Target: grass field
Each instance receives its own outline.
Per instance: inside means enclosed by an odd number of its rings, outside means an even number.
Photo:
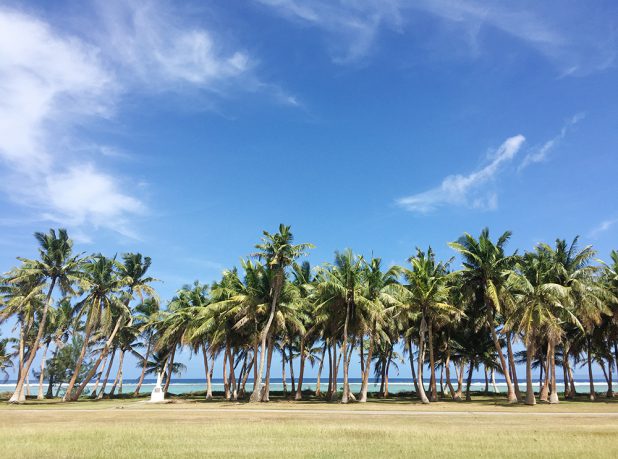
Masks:
[[[566,402],[556,406],[540,405],[533,407],[506,405],[501,398],[478,397],[471,403],[440,402],[427,406],[407,401],[371,401],[366,404],[349,404],[275,401],[265,404],[206,402],[184,398],[167,405],[150,405],[141,400],[105,400],[96,402],[84,401],[66,405],[55,402],[31,402],[18,406],[0,405],[0,456],[15,458],[111,457],[115,458],[186,457],[372,457],[557,457],[618,457],[618,402]]]

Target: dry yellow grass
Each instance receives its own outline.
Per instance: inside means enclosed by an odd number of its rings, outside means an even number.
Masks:
[[[186,401],[167,405],[150,405],[136,400],[91,402],[82,402],[65,405],[32,402],[22,406],[3,405],[0,411],[0,441],[2,457],[60,458],[67,457],[123,458],[178,457],[355,457],[497,457],[618,457],[618,416],[612,415],[618,411],[616,403],[565,403],[558,406],[509,407],[490,399],[482,399],[472,403],[442,403],[426,406],[420,404],[375,402],[345,406],[337,404],[276,402],[264,405],[233,404],[222,402],[207,403]],[[586,412],[609,413],[600,416]],[[280,411],[284,408],[297,410],[293,412]],[[541,414],[549,410],[556,414]],[[438,413],[421,414],[433,410]]]

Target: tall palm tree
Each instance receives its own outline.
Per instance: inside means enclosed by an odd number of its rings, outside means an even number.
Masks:
[[[503,293],[503,287],[511,272],[516,258],[505,254],[504,247],[512,235],[510,231],[504,232],[495,243],[490,239],[489,230],[485,227],[477,240],[467,232],[457,241],[448,244],[463,256],[463,269],[461,273],[464,285],[472,292],[480,294],[485,308],[486,320],[500,363],[507,387],[507,396],[509,403],[517,403],[518,401],[509,373],[509,368],[505,359],[496,329],[499,325],[496,320],[496,314],[500,313],[502,309],[501,297]]]
[[[568,319],[579,324],[576,319],[564,305],[568,295],[568,290],[564,287],[551,281],[552,263],[545,251],[538,249],[536,253],[526,253],[519,261],[517,265],[517,272],[512,273],[510,279],[516,305],[515,312],[507,321],[506,328],[515,330],[523,335],[523,339],[526,349],[526,404],[534,405],[536,401],[532,384],[532,364],[536,351],[535,346],[541,337],[548,340],[550,353],[549,357],[552,361],[555,348],[563,333],[562,321]],[[555,379],[555,358],[552,363],[553,369],[553,384],[549,403],[558,403]]]
[[[99,254],[94,256],[84,264],[84,276],[81,283],[87,291],[85,298],[76,305],[78,319],[85,315],[85,330],[83,346],[79,357],[77,361],[75,370],[66,390],[63,401],[77,400],[82,390],[73,392],[73,388],[80,373],[80,369],[88,348],[91,343],[91,335],[100,328],[108,332],[113,329],[113,319],[117,316],[128,317],[130,312],[117,295],[126,283],[126,279],[118,274],[119,264],[115,259],[111,259]],[[92,377],[97,371],[94,367],[81,384],[85,386],[88,376]],[[111,335],[112,340],[115,334],[112,330]]]
[[[35,260],[17,258],[23,263],[15,277],[8,279],[9,283],[17,283],[26,281],[30,279],[40,279],[48,282],[48,288],[37,334],[31,347],[31,351],[17,382],[15,391],[9,401],[13,403],[25,401],[24,384],[45,332],[48,311],[52,306],[52,295],[57,284],[64,295],[73,291],[73,286],[80,278],[81,268],[83,261],[80,255],[72,255],[73,243],[65,229],[56,230],[50,229],[48,233],[35,232],[35,237],[39,243],[39,259]]]
[[[411,307],[420,312],[419,344],[417,377],[419,381],[419,395],[423,403],[429,403],[423,385],[423,367],[426,341],[429,346],[431,381],[431,401],[437,401],[434,343],[434,329],[450,317],[457,317],[461,311],[449,303],[448,263],[436,262],[433,250],[429,247],[427,252],[417,248],[417,254],[408,260],[412,268],[403,270],[408,296],[406,307]]]
[[[280,224],[278,232],[274,234],[264,231],[264,236],[261,244],[256,245],[258,251],[255,256],[265,261],[267,267],[271,273],[271,301],[269,318],[261,332],[261,340],[260,359],[255,386],[250,399],[252,402],[263,401],[262,386],[262,381],[266,352],[266,343],[270,333],[270,329],[274,318],[280,295],[284,285],[286,268],[292,264],[294,260],[304,255],[307,249],[312,248],[312,244],[305,243],[293,245],[293,236],[290,230],[290,226]]]

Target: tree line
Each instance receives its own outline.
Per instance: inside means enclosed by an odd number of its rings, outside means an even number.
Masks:
[[[212,383],[215,359],[223,357],[224,398],[269,401],[273,354],[280,355],[285,394],[298,400],[310,395],[330,400],[367,402],[370,374],[380,383],[379,395],[388,396],[389,370],[405,357],[410,367],[415,396],[427,404],[446,396],[456,400],[469,399],[473,371],[484,370],[486,392],[498,373],[505,379],[507,402],[533,404],[537,401],[532,373],[538,371],[538,399],[558,404],[557,371],[561,368],[565,399],[576,397],[574,367],[587,366],[591,400],[598,396],[594,389],[593,364],[600,366],[609,387],[605,395],[613,398],[612,382],[618,356],[618,251],[610,254],[611,263],[600,262],[591,246],[579,248],[577,236],[570,242],[558,238],[553,245],[542,243],[522,254],[506,252],[510,231],[493,240],[485,228],[477,238],[467,233],[449,245],[462,261],[461,269],[453,269],[454,259],[439,261],[431,247],[416,250],[404,266],[385,266],[380,258],[359,256],[350,249],[335,253],[334,261],[314,267],[302,259],[313,246],[307,243],[295,244],[290,226],[280,225],[276,233],[264,232],[255,252],[241,262],[240,268],[226,269],[215,283],[184,285],[163,308],[153,287],[157,280],[148,275],[151,259],[135,252],[116,257],[76,254],[66,229],[35,234],[39,247],[38,259],[18,258],[20,264],[1,277],[0,322],[14,317],[16,337],[0,339],[0,370],[8,375],[7,369],[17,363],[17,383],[10,402],[23,402],[30,390],[29,373],[38,378],[38,398],[59,396],[62,386],[64,401],[74,401],[84,394],[97,399],[122,393],[124,359],[129,353],[137,357],[140,375],[134,394],[138,394],[146,375],[163,374],[164,392],[184,366],[175,358],[183,347],[203,357],[207,400],[213,397]],[[302,390],[306,364],[318,366],[316,390]],[[360,365],[361,387],[357,394],[350,390],[350,366]],[[525,387],[519,387],[517,364],[525,364]],[[118,362],[116,376],[110,374],[115,358]],[[291,387],[288,393],[286,371],[291,375]],[[110,377],[114,378],[110,391],[105,393]],[[37,354],[41,365],[32,368]],[[513,351],[518,342],[524,351]]]

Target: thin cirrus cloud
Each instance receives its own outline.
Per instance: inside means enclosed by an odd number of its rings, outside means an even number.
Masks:
[[[251,71],[251,58],[243,51],[220,47],[214,33],[202,27],[183,27],[182,17],[157,2],[110,2],[98,2],[92,20],[83,22],[84,29],[71,34],[31,14],[16,9],[0,8],[0,165],[4,179],[0,189],[11,203],[29,212],[37,219],[66,225],[78,231],[88,228],[103,228],[136,238],[135,219],[147,213],[147,206],[132,183],[144,181],[116,173],[108,168],[118,157],[114,146],[96,145],[82,133],[85,126],[110,121],[122,108],[126,92],[148,91],[155,96],[164,91],[182,92],[186,89],[222,93],[235,84],[239,87],[264,86],[279,100],[287,97],[280,89],[260,82]],[[91,151],[99,151],[103,154],[96,159],[84,151],[83,144]],[[105,170],[95,161],[104,161],[108,166]]]
[[[501,171],[504,165],[512,160],[520,150],[526,139],[523,135],[516,135],[505,140],[492,156],[490,162],[483,167],[467,175],[452,175],[445,177],[438,187],[416,194],[400,198],[395,202],[400,206],[409,211],[424,214],[446,206],[454,206],[489,210],[497,208],[497,193],[485,190],[485,186],[495,178]]]
[[[565,137],[571,128],[585,118],[586,114],[584,113],[578,113],[566,121],[558,134],[553,138],[547,141],[538,148],[527,154],[521,163],[518,167],[518,172],[533,164],[543,162],[547,160],[551,153],[555,148]]]
[[[610,17],[598,14],[583,4],[566,9],[549,2],[534,2],[512,3],[471,0],[360,0],[352,2],[344,0],[318,0],[307,2],[296,0],[256,0],[284,17],[324,31],[329,38],[328,42],[335,62],[340,63],[355,62],[367,56],[374,47],[381,31],[386,30],[400,32],[414,29],[413,22],[427,16],[441,22],[449,33],[457,37],[457,41],[449,40],[447,52],[451,52],[454,42],[468,48],[471,56],[475,57],[491,43],[483,40],[486,30],[497,31],[513,38],[557,65],[561,76],[585,74],[605,69],[615,64],[616,54],[615,27]],[[431,42],[436,36],[420,36],[418,40]]]

